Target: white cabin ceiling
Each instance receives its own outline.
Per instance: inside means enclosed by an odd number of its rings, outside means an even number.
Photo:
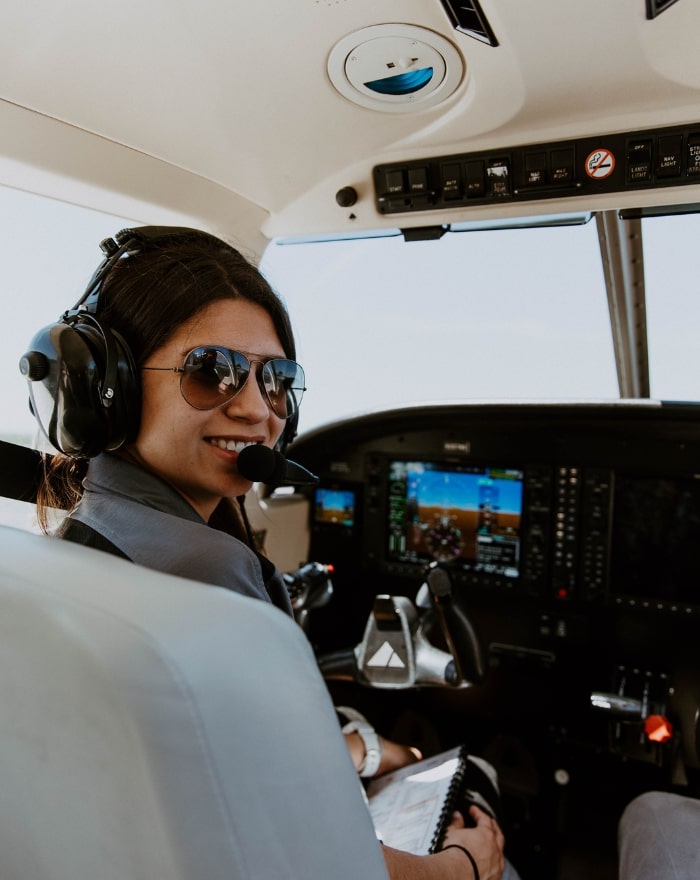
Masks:
[[[700,13],[692,0],[679,0],[655,19],[647,20],[645,0],[556,0],[482,0],[481,5],[499,43],[495,48],[455,30],[440,0],[268,0],[264,3],[166,0],[99,5],[83,0],[60,4],[45,0],[5,0],[2,15],[8,25],[0,28],[0,152],[0,182],[47,191],[46,175],[55,176],[53,195],[63,197],[59,178],[76,183],[84,201],[107,211],[110,193],[132,190],[134,209],[147,214],[151,203],[164,214],[189,214],[212,227],[235,226],[245,214],[250,242],[261,228],[267,236],[339,231],[353,226],[333,196],[344,185],[354,185],[360,197],[352,222],[367,228],[388,225],[374,210],[370,171],[375,163],[608,132],[700,119],[700,57],[696,45]],[[326,67],[335,46],[359,29],[390,24],[426,27],[450,42],[465,68],[457,88],[445,100],[417,112],[383,112],[354,104],[334,88]],[[71,138],[80,156],[72,149],[57,158],[54,145]],[[26,118],[9,133],[6,120],[21,111]]]

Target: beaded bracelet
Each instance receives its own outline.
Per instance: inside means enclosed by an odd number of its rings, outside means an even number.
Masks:
[[[466,856],[471,864],[474,874],[474,880],[480,880],[480,876],[475,859],[469,851],[464,847],[460,845],[454,844],[450,844],[443,847],[441,851],[444,851],[451,848],[455,848],[463,852]]]

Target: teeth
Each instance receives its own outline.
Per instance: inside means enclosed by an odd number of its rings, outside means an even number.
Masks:
[[[239,453],[248,446],[255,445],[254,442],[239,441],[231,440],[226,440],[222,438],[211,438],[210,443],[218,447],[218,448]]]

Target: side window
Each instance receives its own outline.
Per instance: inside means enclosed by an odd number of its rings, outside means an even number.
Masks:
[[[0,322],[0,375],[2,379],[2,418],[0,422],[0,439],[35,448],[48,448],[38,431],[29,407],[26,383],[18,369],[19,359],[27,349],[33,336],[40,328],[57,320],[65,309],[73,305],[82,292],[101,255],[99,244],[102,239],[135,222],[0,186],[0,258],[3,312]],[[0,497],[0,522],[23,528],[35,528],[33,506]]]

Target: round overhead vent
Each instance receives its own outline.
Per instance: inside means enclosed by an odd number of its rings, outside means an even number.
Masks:
[[[360,106],[386,112],[408,112],[422,110],[444,100],[455,91],[462,79],[464,72],[464,63],[458,51],[448,40],[432,31],[417,26],[398,24],[386,24],[365,28],[343,38],[331,51],[328,62],[328,73],[335,88],[344,96]]]

